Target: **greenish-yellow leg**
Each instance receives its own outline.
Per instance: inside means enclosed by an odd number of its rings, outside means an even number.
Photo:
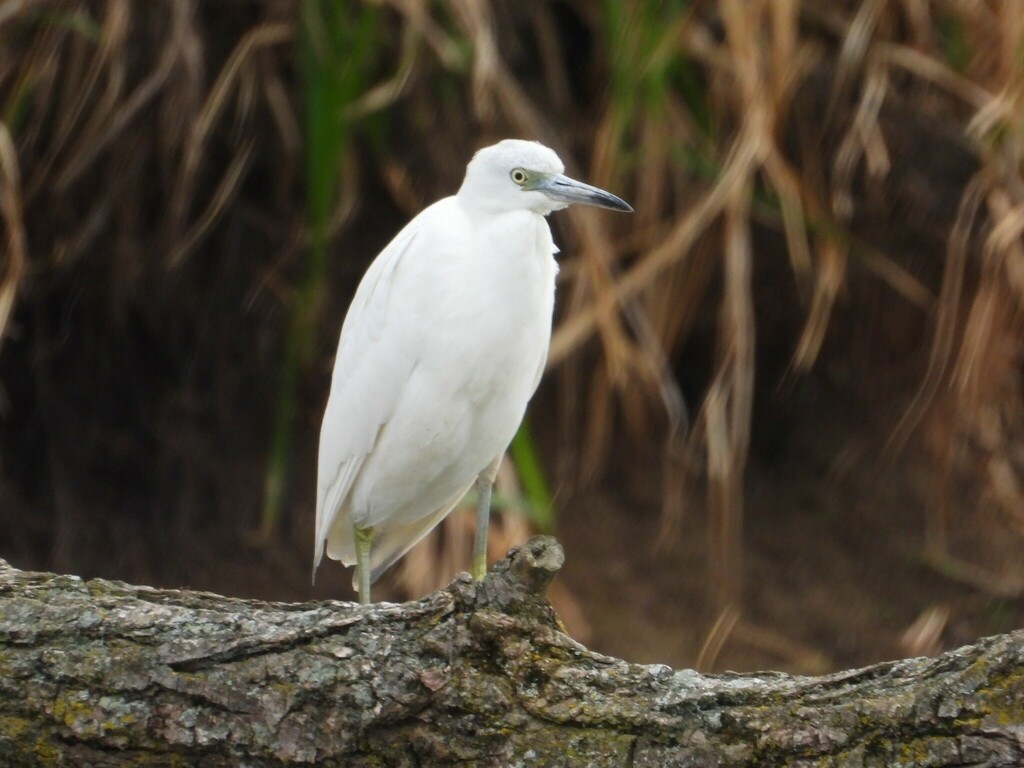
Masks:
[[[479,581],[484,579],[487,569],[487,544],[492,484],[491,480],[481,476],[477,481],[478,497],[476,515],[476,530],[474,540],[474,546],[472,570],[472,576]]]
[[[373,527],[363,528],[359,526],[354,526],[354,533],[356,549],[358,586],[359,600],[361,604],[370,604],[370,579],[371,573],[370,562],[373,537]]]

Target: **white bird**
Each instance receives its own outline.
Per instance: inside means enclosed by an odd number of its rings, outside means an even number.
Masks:
[[[563,175],[564,167],[554,151],[536,142],[506,140],[475,153],[459,192],[424,209],[378,255],[359,285],[342,328],[329,397],[320,434],[314,576],[325,548],[329,557],[357,567],[353,580],[362,603],[369,603],[371,584],[448,514],[475,482],[478,486],[477,527],[474,545],[473,575],[480,580],[486,572],[486,545],[491,486],[503,455],[518,428],[544,369],[551,334],[557,253],[545,216],[574,202],[630,212],[632,208],[616,196]]]

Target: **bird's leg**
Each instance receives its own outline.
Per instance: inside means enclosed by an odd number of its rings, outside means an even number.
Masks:
[[[373,528],[354,525],[357,564],[358,590],[360,604],[370,604],[370,578],[371,574],[370,565],[371,549],[373,538]]]
[[[477,580],[482,580],[486,574],[487,568],[487,544],[490,510],[491,495],[493,479],[487,472],[479,476],[477,480],[477,488],[478,494],[472,570],[472,576]]]

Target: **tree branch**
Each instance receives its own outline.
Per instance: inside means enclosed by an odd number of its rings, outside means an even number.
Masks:
[[[562,562],[562,549],[551,537],[537,537],[511,552],[480,585],[461,574],[445,589],[411,604],[362,606],[338,602],[283,604],[231,599],[207,593],[145,588],[107,581],[17,571],[0,560],[0,765],[66,765],[430,765],[763,766],[779,765],[876,766],[1018,766],[1024,764],[1024,631],[992,638],[933,659],[911,659],[815,678],[772,673],[708,675],[633,664],[592,653],[565,635],[542,593]]]

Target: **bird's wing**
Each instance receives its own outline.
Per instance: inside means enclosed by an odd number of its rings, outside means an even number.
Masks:
[[[380,429],[392,415],[404,383],[415,365],[415,339],[404,340],[388,333],[387,343],[381,343],[397,308],[392,306],[392,291],[395,275],[419,234],[420,227],[409,226],[396,237],[375,260],[361,282],[344,321],[334,368],[331,390],[320,434],[314,573],[322,556],[323,546],[339,508],[350,490],[367,455],[372,449]]]
[[[422,211],[377,257],[361,281],[344,322],[336,358],[330,394],[321,430],[318,469],[317,514],[314,571],[321,558],[324,544],[368,454],[372,451],[380,432],[389,422],[433,329],[423,320],[424,303],[435,303],[443,297],[421,295],[431,291],[428,276],[466,248],[466,229],[452,198],[447,198]],[[349,565],[354,558],[354,547],[344,540],[342,561]]]

